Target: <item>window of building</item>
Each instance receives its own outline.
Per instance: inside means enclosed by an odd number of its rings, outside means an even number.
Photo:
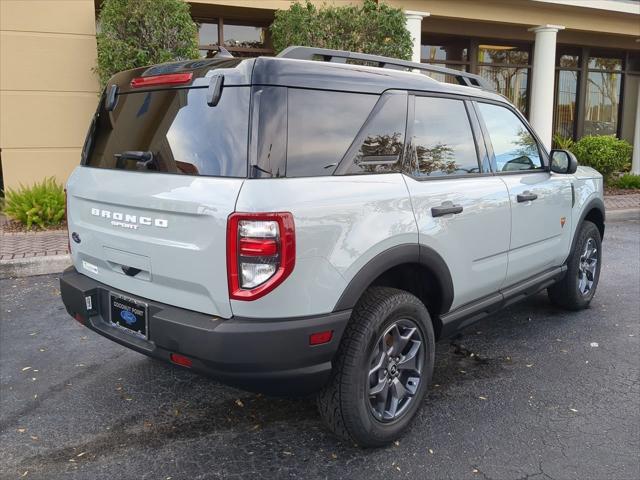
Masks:
[[[584,103],[584,124],[583,135],[615,135],[618,131],[618,119],[620,107],[620,98],[622,79],[622,58],[598,56],[589,56],[588,61],[587,85]]]
[[[496,165],[496,171],[501,172],[528,170],[533,170],[543,168],[537,142],[523,122],[509,109],[498,105],[483,103],[478,103],[479,109],[488,131],[494,153]]]
[[[413,173],[418,176],[427,176],[431,177],[480,173],[476,147],[467,111],[463,101],[445,98],[429,97],[415,97],[415,113],[412,131]]]
[[[576,133],[577,111],[581,54],[579,49],[560,47],[557,54],[557,69],[555,85],[554,124],[553,134],[563,138],[574,138]]]
[[[421,62],[428,63],[453,69],[463,71],[469,71],[469,64],[470,40],[465,38],[457,37],[433,37],[429,43],[421,46]],[[457,84],[456,76],[432,72],[427,74],[437,80],[443,82]]]
[[[229,20],[225,18],[215,19],[196,19],[199,31],[199,49],[201,57],[213,57],[221,45],[235,56],[246,56],[273,55],[274,53],[269,35],[268,27],[266,23],[246,21]]]
[[[329,175],[334,171],[370,114],[379,97],[374,95],[341,92],[309,90],[290,88],[288,92],[288,139],[286,172],[288,177],[303,177]]]
[[[497,91],[505,96],[518,107],[520,111],[526,114],[528,105],[528,90],[530,51],[530,46],[479,44],[477,51],[478,73],[492,84]]]

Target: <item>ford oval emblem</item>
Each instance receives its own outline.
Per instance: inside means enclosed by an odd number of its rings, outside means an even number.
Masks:
[[[121,310],[120,313],[121,318],[129,325],[133,325],[137,320],[136,316],[131,312],[127,310]]]

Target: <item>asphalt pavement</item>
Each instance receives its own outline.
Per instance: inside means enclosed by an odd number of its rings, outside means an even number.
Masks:
[[[234,389],[176,367],[156,362],[96,335],[67,316],[60,300],[56,275],[0,280],[0,478],[79,479],[337,478],[342,479],[572,479],[640,479],[640,224],[636,221],[608,223],[604,246],[604,264],[599,289],[590,310],[568,313],[551,306],[544,292],[478,323],[455,338],[438,343],[434,382],[412,429],[397,443],[381,449],[361,450],[340,442],[323,428],[312,399],[275,399]]]

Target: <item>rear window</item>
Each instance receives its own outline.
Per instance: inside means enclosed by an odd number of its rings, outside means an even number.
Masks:
[[[83,152],[83,162],[90,167],[192,175],[234,177],[246,177],[248,140],[250,87],[225,87],[218,105],[214,107],[208,106],[206,99],[207,88],[175,89],[120,94],[115,108],[111,113],[105,109],[103,101],[92,123]]]

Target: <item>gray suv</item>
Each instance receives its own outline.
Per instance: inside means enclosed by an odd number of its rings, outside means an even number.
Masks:
[[[109,82],[90,127],[80,162],[67,183],[69,241],[73,264],[61,277],[62,297],[68,313],[85,326],[126,347],[250,390],[279,394],[317,393],[320,414],[332,432],[361,446],[380,446],[400,436],[422,404],[432,376],[435,343],[510,303],[547,288],[551,302],[574,311],[587,306],[595,294],[600,270],[604,219],[602,175],[580,166],[568,151],[547,151],[522,115],[504,98],[491,90],[481,77],[440,67],[354,53],[293,46],[275,58],[236,59],[225,55],[205,60],[164,64],[118,73]]]

